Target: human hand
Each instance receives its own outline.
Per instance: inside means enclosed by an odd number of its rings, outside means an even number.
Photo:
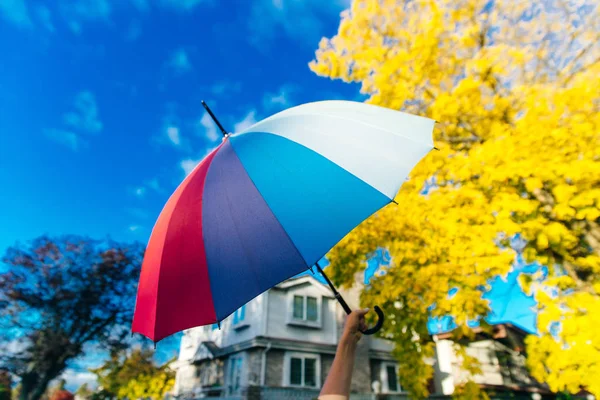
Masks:
[[[342,335],[342,339],[350,340],[356,343],[362,336],[361,331],[367,330],[367,326],[365,320],[365,315],[368,313],[369,309],[354,310],[351,314],[347,315],[343,333]]]

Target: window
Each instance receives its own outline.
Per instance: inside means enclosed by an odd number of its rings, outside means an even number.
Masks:
[[[305,321],[315,323],[319,322],[319,311],[318,300],[316,297],[295,295],[293,296],[292,313],[293,320],[300,321]]]
[[[284,372],[286,376],[285,383],[290,386],[309,387],[318,387],[320,384],[320,364],[319,355],[294,353],[286,353],[286,369]]]
[[[387,368],[388,390],[391,392],[397,392],[398,390],[398,383],[395,366],[388,365],[386,368]]]
[[[395,393],[401,391],[401,387],[399,383],[398,376],[398,368],[397,364],[393,363],[383,363],[381,367],[381,379],[384,393]]]
[[[317,300],[316,298],[312,297],[306,297],[306,320],[311,321],[317,321],[318,317]]]
[[[304,319],[304,297],[300,296],[294,296],[293,309],[293,315],[294,319]]]
[[[229,362],[228,385],[230,393],[234,393],[238,392],[241,387],[241,378],[242,374],[243,360],[242,356],[235,356],[230,358]]]
[[[236,325],[242,323],[245,319],[245,311],[246,307],[245,305],[243,306],[234,312],[233,319],[233,324]]]
[[[302,363],[303,359],[299,358],[291,358],[290,377],[290,384],[295,385],[302,385]]]

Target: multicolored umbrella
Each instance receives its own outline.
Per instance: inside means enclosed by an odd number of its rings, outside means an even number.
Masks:
[[[279,283],[312,267],[339,241],[361,222],[393,200],[412,168],[434,147],[432,138],[433,120],[362,103],[343,101],[322,101],[293,107],[272,116],[239,133],[228,135],[209,110],[224,135],[222,144],[197,165],[171,196],[161,213],[152,232],[143,262],[132,329],[156,341],[182,330],[220,322],[250,300]],[[346,311],[351,311],[334,287],[329,284]],[[381,326],[383,315],[378,307],[379,326],[364,333],[373,333]]]

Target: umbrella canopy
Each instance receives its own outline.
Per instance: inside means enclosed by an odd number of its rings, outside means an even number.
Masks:
[[[184,180],[168,200],[153,229],[143,262],[132,329],[156,341],[184,329],[220,322],[250,300],[277,284],[310,268],[359,223],[393,200],[412,168],[434,147],[432,138],[433,120],[362,103],[342,101],[321,101],[290,108],[259,122],[242,132],[226,136],[222,144],[208,155]]]

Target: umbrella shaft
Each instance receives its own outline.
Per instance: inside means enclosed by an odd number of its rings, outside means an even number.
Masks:
[[[210,116],[217,125],[225,137],[227,136],[227,132],[226,131],[223,127],[219,121],[208,106],[203,100],[202,102],[202,104]]]
[[[315,264],[317,269],[324,278],[332,291],[336,299],[340,304],[346,313],[346,314],[350,314],[352,311],[341,295],[336,289],[330,280],[324,272],[320,266],[318,262]]]

